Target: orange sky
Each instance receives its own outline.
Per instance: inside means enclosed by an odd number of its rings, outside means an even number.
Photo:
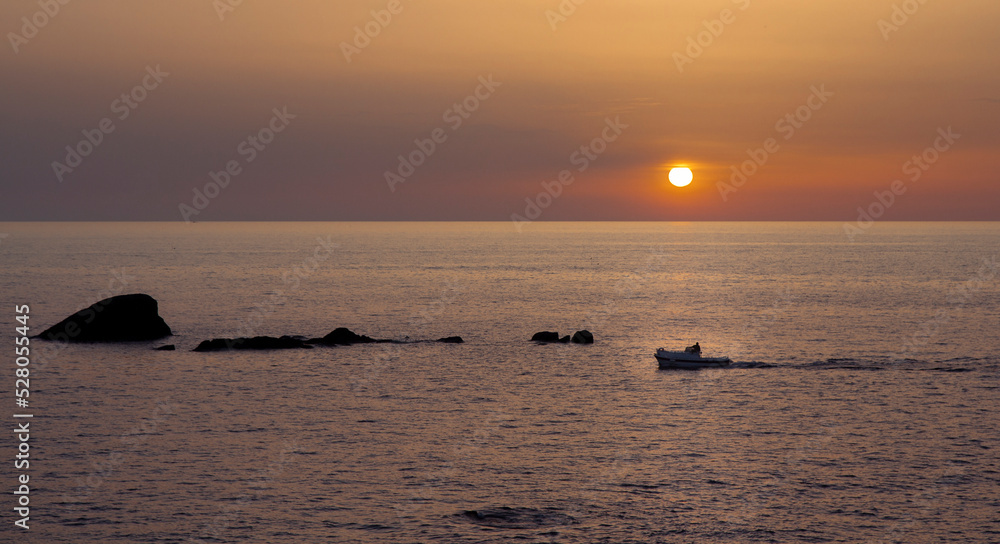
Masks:
[[[539,220],[853,219],[897,178],[906,185],[885,214],[886,219],[1000,219],[998,178],[1000,134],[1000,2],[981,0],[960,1],[624,0],[548,0],[250,1],[219,11],[234,0],[108,1],[70,2],[51,15],[42,12],[49,2],[10,0],[0,5],[0,26],[8,39],[0,52],[3,170],[0,186],[0,219],[147,220],[505,220],[537,210]],[[157,68],[167,74],[122,119],[113,102]],[[777,147],[740,187],[721,185],[771,137]],[[436,129],[441,142],[401,183],[398,156],[419,151],[415,141],[433,139]],[[69,153],[107,117],[115,127],[73,168]],[[930,155],[936,159],[913,181],[912,156],[923,154],[948,127],[960,137]],[[667,185],[664,166],[691,165],[696,181],[684,190]],[[283,128],[249,160],[245,140],[270,126]],[[205,186],[232,161],[240,170],[223,189]],[[616,136],[585,162],[575,152],[604,135]],[[473,112],[447,111],[467,99],[479,108]],[[378,35],[349,45],[367,24]],[[276,108],[295,118],[271,122]],[[562,170],[572,171],[572,184],[558,183]],[[809,98],[814,88],[827,91],[822,100]],[[195,191],[218,193],[199,201]]]

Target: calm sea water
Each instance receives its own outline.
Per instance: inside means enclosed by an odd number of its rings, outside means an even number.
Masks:
[[[70,346],[36,341],[32,377],[31,530],[12,530],[13,495],[6,494],[4,535],[31,543],[234,542],[526,542],[1000,542],[1000,276],[1000,225],[993,223],[883,223],[850,243],[836,223],[540,223],[519,234],[507,223],[0,224],[1,342],[13,344],[14,304],[30,304],[33,333],[108,295],[141,292],[154,296],[176,336],[162,343]],[[202,339],[258,334],[320,336],[341,325],[375,337],[424,339],[461,334],[466,344],[375,345],[274,352],[197,354],[190,351]],[[651,353],[660,346],[681,348],[698,340],[708,354],[730,355],[734,368],[693,371],[658,371]],[[537,330],[573,331],[586,328],[597,336],[595,346],[536,345],[526,340]],[[6,461],[3,486],[12,490],[16,471]],[[151,350],[172,342],[178,352]]]

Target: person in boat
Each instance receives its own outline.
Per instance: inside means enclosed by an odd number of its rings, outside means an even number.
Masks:
[[[685,349],[685,352],[695,354],[700,354],[701,350],[700,346],[698,342],[692,346],[690,346]]]

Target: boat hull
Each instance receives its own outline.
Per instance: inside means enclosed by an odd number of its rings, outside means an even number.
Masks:
[[[662,350],[655,354],[660,369],[688,369],[711,368],[719,368],[729,366],[732,361],[727,357],[701,357],[700,354],[694,354],[682,352],[666,352]]]

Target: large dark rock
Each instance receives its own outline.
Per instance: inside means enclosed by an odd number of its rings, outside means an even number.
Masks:
[[[302,339],[289,336],[283,336],[279,338],[263,336],[258,336],[251,338],[219,339],[207,340],[200,343],[193,351],[198,352],[208,352],[234,350],[272,350],[310,348]]]
[[[541,342],[558,342],[560,339],[558,332],[543,331],[541,332],[535,333],[531,339],[532,341]]]
[[[347,345],[371,343],[384,342],[392,342],[389,340],[377,340],[367,336],[357,334],[346,328],[341,327],[336,329],[322,338],[308,340],[307,343],[313,344],[332,345]]]
[[[147,294],[130,294],[117,296],[100,301],[54,325],[37,336],[44,339],[67,342],[116,342],[156,340],[172,335],[172,331],[158,314],[158,302]]]
[[[451,337],[439,338],[436,342],[442,343],[446,343],[457,344],[464,343],[464,340],[459,336],[453,336]]]
[[[586,330],[576,331],[572,337],[572,343],[589,344],[594,344],[594,338],[592,333]]]

